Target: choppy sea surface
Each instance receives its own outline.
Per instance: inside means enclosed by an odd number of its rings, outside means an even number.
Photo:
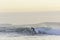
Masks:
[[[60,40],[60,35],[20,35],[20,34],[17,34],[13,32],[13,33],[4,33],[4,32],[3,33],[0,33],[0,40]],[[57,23],[56,24],[53,23],[53,24],[52,23],[44,23],[44,25],[42,26],[43,27],[43,26],[54,27],[55,28],[55,25],[56,27],[58,26],[58,27],[60,27],[60,23],[57,24]],[[40,26],[40,24],[36,26]],[[42,24],[41,25],[42,25]],[[59,25],[58,24],[59,24]],[[5,26],[5,25],[4,26]],[[8,25],[9,26],[9,25]],[[56,25],[57,25],[57,26]],[[23,27],[24,27],[24,26]],[[5,28],[4,29],[5,29]]]
[[[52,35],[51,37],[51,35],[45,36],[22,36],[16,37],[12,37],[2,36],[1,34],[0,39],[1,40],[60,40],[60,36],[56,36]]]

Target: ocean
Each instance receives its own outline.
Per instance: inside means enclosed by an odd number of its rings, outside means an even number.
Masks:
[[[60,36],[56,36],[52,35],[53,36],[49,35],[47,36],[26,36],[14,37],[10,37],[2,36],[4,37],[0,36],[0,40],[60,40]]]

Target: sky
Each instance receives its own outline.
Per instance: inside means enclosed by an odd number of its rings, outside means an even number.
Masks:
[[[0,23],[6,23],[19,24],[34,24],[44,22],[60,22],[60,0],[0,0]]]
[[[6,11],[11,12],[40,12],[43,11],[41,12],[45,11],[43,12],[50,11],[59,11],[60,9],[60,0],[0,0],[0,12],[8,12]]]

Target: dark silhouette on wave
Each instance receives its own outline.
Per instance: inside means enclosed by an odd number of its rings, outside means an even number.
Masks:
[[[7,35],[7,34],[12,36],[15,35],[13,36],[18,35],[16,36],[23,35],[33,35],[31,36],[36,35],[60,35],[60,28],[53,28],[50,26],[54,26],[52,27],[56,26],[59,27],[60,25],[60,23],[56,23],[52,22],[54,23],[48,22],[43,23],[39,24],[27,25],[22,26],[24,25],[15,26],[17,25],[10,25],[6,24],[8,25],[3,24],[5,25],[0,25],[0,36],[1,34],[4,35],[2,34]],[[28,26],[30,27],[27,27]]]

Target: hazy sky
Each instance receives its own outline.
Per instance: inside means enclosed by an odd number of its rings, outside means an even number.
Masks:
[[[60,9],[60,0],[0,0],[0,9],[1,13],[3,11],[7,12],[5,11],[11,11],[9,12],[13,11],[11,12],[18,12],[16,11],[23,12],[33,12],[37,11],[35,12],[46,11],[59,11]]]
[[[54,22],[60,22],[60,11],[59,13],[60,9],[60,0],[0,0],[0,23],[6,23],[19,24],[31,24],[32,22],[32,24],[36,23],[45,22],[51,22],[49,21]]]

